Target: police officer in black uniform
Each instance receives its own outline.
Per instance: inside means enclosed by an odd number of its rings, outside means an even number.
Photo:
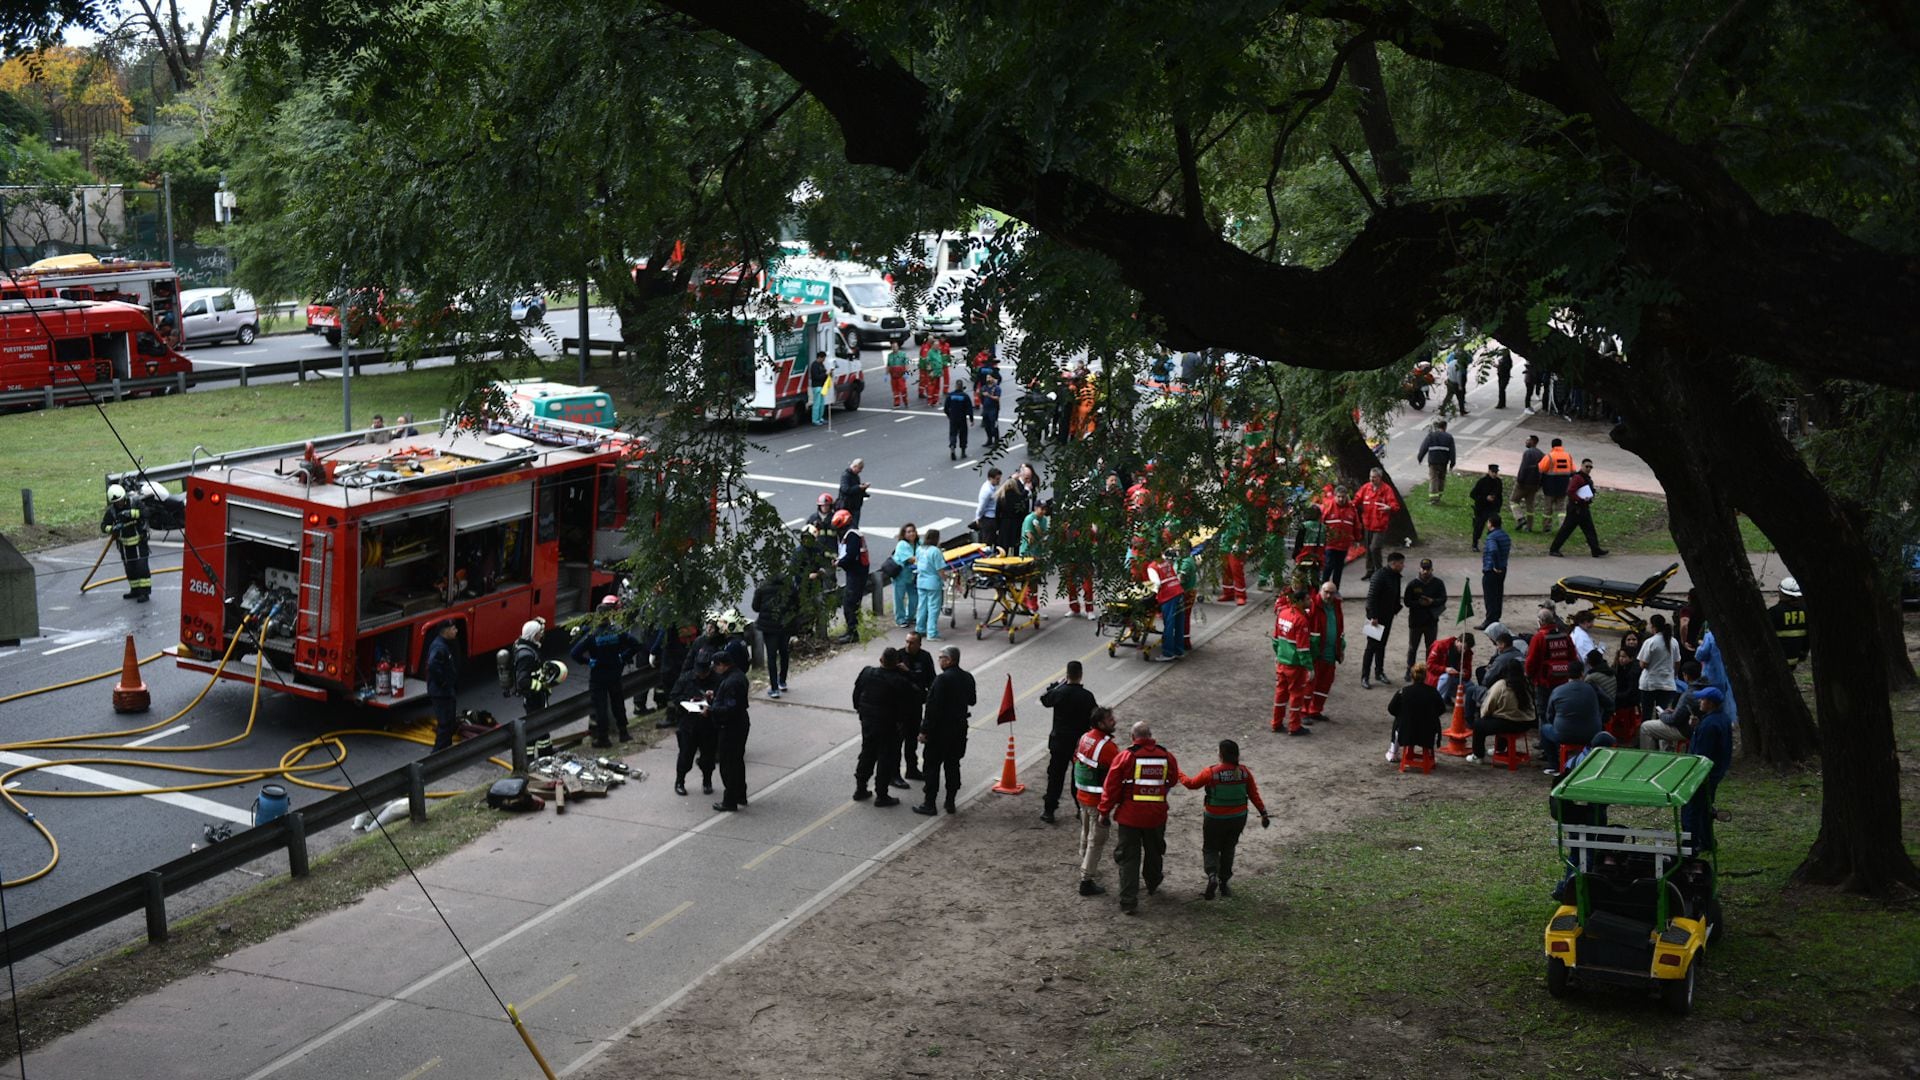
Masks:
[[[709,663],[685,668],[670,689],[666,712],[676,717],[678,746],[674,790],[677,795],[687,796],[685,780],[697,761],[702,777],[703,794],[714,794],[713,782],[718,752],[718,731],[710,712],[686,709],[683,703],[690,701],[710,702],[711,693],[719,684]]]
[[[129,591],[123,594],[123,599],[131,599],[141,603],[149,603],[152,584],[148,530],[143,511],[131,498],[127,490],[118,483],[108,488],[109,503],[102,518],[101,532],[112,536],[117,541]]]
[[[610,595],[602,599],[598,609],[599,619],[595,627],[575,644],[570,654],[575,661],[589,665],[589,687],[593,711],[589,729],[593,748],[611,747],[610,734],[616,729],[621,742],[630,740],[621,684],[621,672],[640,650],[639,641],[614,621],[619,604],[618,597]]]
[[[1055,823],[1055,814],[1062,797],[1067,773],[1072,765],[1080,737],[1090,727],[1090,717],[1097,703],[1092,693],[1082,686],[1083,666],[1079,660],[1067,663],[1065,680],[1051,684],[1040,697],[1040,705],[1052,709],[1052,724],[1048,742],[1049,756],[1042,820],[1049,824]]]
[[[714,669],[718,678],[708,714],[717,731],[718,768],[722,784],[722,801],[712,805],[716,811],[733,812],[748,805],[745,770],[745,752],[751,725],[748,710],[749,688],[745,673],[748,658],[744,649],[730,646],[714,656]]]

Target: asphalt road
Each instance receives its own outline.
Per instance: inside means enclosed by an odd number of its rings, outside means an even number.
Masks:
[[[956,463],[947,459],[944,415],[924,407],[891,410],[881,370],[881,351],[869,349],[864,358],[874,378],[862,410],[835,414],[828,426],[756,427],[749,476],[789,524],[806,518],[820,493],[833,491],[850,460],[863,457],[871,495],[862,519],[879,561],[900,526],[909,521],[951,535],[973,519],[983,473],[978,428],[972,430],[974,457]],[[188,795],[38,800],[36,809],[60,838],[63,858],[48,878],[7,892],[8,914],[15,919],[31,917],[186,851],[209,823],[245,824],[258,786],[254,784]],[[179,576],[157,576],[154,603],[142,606],[121,600],[119,586],[77,593],[98,548],[88,544],[34,555],[43,636],[0,652],[0,696],[104,671],[118,664],[125,635],[132,633],[143,656],[172,642],[177,624]],[[224,768],[272,764],[288,748],[330,730],[361,722],[355,709],[313,707],[278,695],[264,695],[252,737],[234,747],[182,756]],[[104,681],[9,704],[6,742],[134,727],[110,711],[111,682]],[[156,745],[195,745],[235,736],[246,727],[251,697],[243,684],[221,683],[194,712],[153,732]],[[82,790],[178,783],[180,777],[116,764],[91,766],[94,776],[53,777],[45,770],[26,778],[27,786]],[[165,658],[144,668],[156,710],[138,723],[161,719],[184,706],[205,683],[205,676],[179,671]],[[0,823],[0,873],[14,878],[41,865],[45,848],[22,822]],[[1510,431],[1519,413],[1490,411],[1492,386],[1471,393],[1474,436],[1461,432],[1462,459]],[[1401,411],[1385,456],[1403,485],[1419,477],[1411,458],[1432,412]],[[346,765],[352,773],[371,777],[419,754],[417,746],[392,740],[358,740]],[[489,705],[501,700],[484,663],[470,670],[466,702]],[[326,348],[317,337],[290,340],[262,339],[259,363],[278,356],[273,350]],[[998,462],[1007,469],[1033,457],[1047,475],[1034,450],[1012,435]],[[156,552],[156,566],[178,565],[179,548],[163,542]],[[0,754],[11,767],[46,755]],[[1010,399],[1003,408],[1003,429],[1015,412]],[[242,350],[224,348],[205,351],[240,357]],[[573,319],[568,313],[549,315],[549,323]],[[111,560],[102,574],[119,573]]]

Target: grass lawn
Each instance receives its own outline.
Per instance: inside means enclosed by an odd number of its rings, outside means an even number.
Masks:
[[[130,468],[128,458],[92,406],[40,410],[0,416],[0,459],[6,463],[6,491],[0,499],[0,526],[21,548],[95,536],[103,505],[103,474]],[[341,431],[341,386],[336,378],[309,381],[227,389],[107,404],[103,406],[131,450],[152,467],[187,460],[197,444],[217,453]],[[450,374],[445,368],[354,378],[352,390],[355,427],[365,426],[376,411],[391,419],[400,412],[431,418],[446,406]],[[38,527],[24,530],[18,487],[34,489]]]
[[[1726,932],[1701,977],[1691,1019],[1664,1014],[1653,994],[1578,987],[1566,1001],[1547,996],[1541,934],[1554,905],[1547,892],[1558,877],[1540,775],[1530,771],[1511,776],[1510,794],[1406,803],[1345,833],[1319,836],[1286,852],[1277,873],[1235,881],[1235,901],[1196,906],[1189,926],[1151,950],[1117,946],[1090,960],[1114,1007],[1091,1028],[1092,1075],[1373,1076],[1625,1076],[1902,1075],[1896,1064],[1920,1027],[1920,908],[1789,886],[1789,875],[1817,832],[1820,784],[1812,771],[1778,775],[1743,759],[1720,789],[1718,803],[1734,816],[1719,828]],[[1903,747],[1920,737],[1914,693],[1896,700],[1896,731]],[[1911,837],[1919,820],[1910,785],[1905,811]],[[1475,767],[1446,760],[1441,770]]]
[[[1668,529],[1666,499],[1656,495],[1603,491],[1594,506],[1595,528],[1604,549],[1616,554],[1667,554],[1676,548]],[[1404,496],[1421,538],[1421,545],[1468,550],[1472,519],[1467,493],[1478,476],[1456,472],[1437,506],[1428,501],[1425,481],[1407,489]],[[1547,550],[1554,534],[1543,532],[1514,532],[1510,508],[1502,519],[1514,541],[1514,555],[1539,555]],[[1773,544],[1743,515],[1739,520],[1744,543],[1749,552],[1773,552]],[[1575,555],[1585,553],[1585,538],[1576,531],[1563,550]],[[1544,510],[1544,499],[1535,504]]]

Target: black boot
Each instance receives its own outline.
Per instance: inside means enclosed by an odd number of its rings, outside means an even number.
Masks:
[[[901,800],[884,793],[884,791],[873,800],[874,807],[890,807],[899,805]]]
[[[679,777],[675,779],[674,788],[675,795],[682,796],[686,796],[688,793],[684,781],[684,777]]]
[[[852,797],[854,801],[865,801],[873,797],[871,792],[866,786],[862,785],[857,787]]]
[[[1089,879],[1083,879],[1079,886],[1079,896],[1088,897],[1102,895],[1107,891],[1104,887]]]
[[[955,814],[957,811],[954,797],[949,795],[944,804],[944,809],[947,814]]]
[[[923,803],[917,804],[912,807],[913,812],[923,815],[932,816],[938,813],[936,805],[933,802],[929,801]]]
[[[714,788],[711,776],[703,776],[703,794],[710,795],[714,793]]]

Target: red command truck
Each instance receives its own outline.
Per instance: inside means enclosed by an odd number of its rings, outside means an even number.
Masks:
[[[177,270],[168,262],[103,259],[84,254],[46,258],[14,272],[10,278],[0,278],[0,299],[45,298],[126,303],[145,309],[159,335],[177,350],[184,341],[179,299],[180,289]]]
[[[187,548],[177,663],[184,669],[211,673],[248,614],[264,629],[246,632],[223,676],[251,682],[253,663],[238,660],[261,650],[272,670],[262,686],[316,700],[353,700],[385,708],[424,699],[424,651],[444,623],[458,624],[461,657],[487,656],[516,639],[525,620],[540,615],[550,623],[586,613],[614,582],[613,564],[628,553],[625,531],[629,501],[679,497],[669,476],[648,463],[630,436],[555,420],[521,419],[474,428],[451,427],[376,443],[357,440],[330,450],[284,448],[250,456],[245,452],[195,467],[184,481]],[[376,693],[384,663],[400,692]]]
[[[126,303],[81,301],[52,298],[17,298],[0,300],[0,392],[38,390],[53,386],[58,400],[83,397],[82,384],[108,384],[115,379],[164,377],[192,371],[192,362],[163,340],[143,309]]]

